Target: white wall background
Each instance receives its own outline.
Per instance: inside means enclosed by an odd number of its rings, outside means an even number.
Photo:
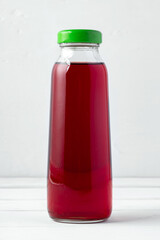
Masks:
[[[62,29],[73,28],[90,28],[101,30],[103,34],[103,43],[101,47],[101,54],[108,67],[110,83],[110,108],[112,144],[113,176],[125,176],[160,177],[160,16],[159,12],[160,6],[160,0],[77,0],[0,0],[0,176],[45,176],[47,167],[48,134],[50,91],[50,78],[52,65],[58,56],[59,50],[56,42],[57,32]]]

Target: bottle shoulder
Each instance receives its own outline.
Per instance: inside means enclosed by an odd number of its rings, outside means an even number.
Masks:
[[[104,77],[106,78],[108,74],[107,75],[107,70],[106,66],[104,62],[74,62],[68,63],[70,64],[56,62],[53,67],[52,73],[52,77],[55,78],[59,78],[64,77],[67,75],[69,76],[70,74],[75,76],[77,78],[78,76],[81,77],[85,75],[89,76],[93,76],[94,75],[98,77]]]
[[[99,53],[99,51],[98,47],[87,47],[81,46],[83,47],[75,46],[77,47],[72,46],[70,47],[62,47],[61,50],[60,55],[57,61],[59,63],[65,63],[67,64],[80,62],[81,63],[87,63],[85,62],[92,63],[99,63],[103,62],[103,61]]]

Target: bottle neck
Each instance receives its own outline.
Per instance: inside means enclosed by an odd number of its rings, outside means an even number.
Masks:
[[[58,62],[66,62],[64,63],[70,64],[70,62],[102,62],[102,60],[99,54],[99,44],[89,43],[61,43],[60,45],[61,53],[60,51],[60,56],[58,60]]]

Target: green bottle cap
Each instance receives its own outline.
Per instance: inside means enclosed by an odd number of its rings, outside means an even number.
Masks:
[[[59,32],[58,33],[58,43],[98,43],[96,44],[102,43],[102,34],[101,32],[96,30],[80,29],[72,29],[68,30],[63,30]]]

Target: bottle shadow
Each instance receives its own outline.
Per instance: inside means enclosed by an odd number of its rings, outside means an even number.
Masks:
[[[153,210],[130,210],[114,211],[109,219],[105,220],[103,223],[109,224],[122,223],[127,223],[138,222],[138,224],[142,223],[143,224],[152,224],[160,226],[160,209],[156,210],[155,209]]]

